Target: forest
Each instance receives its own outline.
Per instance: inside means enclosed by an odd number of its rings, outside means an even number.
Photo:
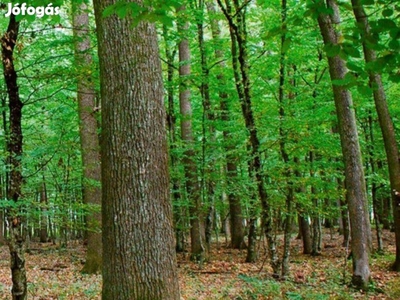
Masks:
[[[165,299],[400,299],[400,121],[400,3],[395,0],[90,0],[0,0],[1,71],[0,92],[0,299],[101,299],[106,300]]]

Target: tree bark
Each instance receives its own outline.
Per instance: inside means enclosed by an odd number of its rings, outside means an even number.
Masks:
[[[7,30],[1,39],[2,53],[3,71],[9,99],[9,123],[9,138],[7,147],[8,153],[8,160],[10,172],[10,183],[7,198],[16,202],[20,201],[22,181],[22,171],[21,160],[23,152],[22,146],[23,140],[21,121],[23,104],[20,98],[16,72],[14,62],[14,48],[18,39],[19,27],[19,21],[16,21],[15,15],[11,14]],[[22,300],[27,299],[27,285],[25,265],[25,232],[23,228],[22,218],[19,213],[19,209],[11,209],[8,214],[8,221],[10,225],[9,243],[9,247],[11,262],[12,282],[13,284],[11,292],[13,300]]]
[[[352,98],[349,90],[342,85],[332,84],[335,103],[338,120],[342,151],[345,168],[345,176],[349,211],[351,227],[351,236],[352,240],[351,245],[353,261],[353,274],[352,281],[355,286],[362,289],[367,289],[370,278],[370,274],[368,258],[371,245],[370,224],[368,214],[367,200],[363,167],[356,122]],[[327,9],[322,0],[316,0],[320,11],[318,15],[318,22],[325,45],[331,45],[338,46],[339,34],[335,31],[333,22],[337,23],[338,15],[329,16],[321,12]],[[345,62],[339,55],[328,57],[329,69],[331,80],[343,80],[347,72]],[[335,2],[328,0],[329,5],[336,12]]]
[[[101,15],[105,7],[116,3],[116,0],[94,0],[99,50],[102,112],[101,163],[102,177],[103,277],[102,300],[165,299],[179,299],[179,291],[172,224],[172,213],[169,192],[168,160],[165,122],[166,116],[163,101],[163,92],[162,73],[155,25],[142,20],[135,27],[131,15],[121,19],[114,15],[105,18]]]
[[[94,84],[92,73],[92,57],[90,51],[90,37],[89,18],[87,10],[87,5],[84,3],[79,4],[73,3],[73,22],[75,42],[75,60],[78,70],[78,84],[77,88],[78,106],[80,124],[79,129],[81,144],[81,150],[83,173],[83,202],[88,205],[95,205],[101,208],[101,178],[100,151],[96,114],[97,111]],[[84,266],[82,272],[92,274],[101,271],[102,262],[101,221],[101,211],[96,211],[86,217],[86,225],[88,229],[86,233],[87,241],[87,246],[86,261]]]
[[[303,254],[311,254],[312,252],[312,243],[311,236],[310,225],[307,217],[300,215],[299,217],[300,227],[303,244]]]
[[[396,241],[396,257],[392,267],[396,271],[400,271],[400,197],[396,197],[396,193],[400,193],[400,158],[399,149],[396,140],[396,136],[393,124],[390,115],[386,99],[386,94],[383,85],[381,76],[382,75],[370,68],[368,69],[369,77],[369,83],[373,90],[373,96],[376,110],[378,115],[378,119],[382,134],[385,148],[388,165],[390,184],[392,192],[393,211],[394,225]],[[368,46],[368,41],[373,41],[373,38],[367,16],[360,0],[351,0],[352,4],[353,10],[361,35],[365,60],[367,64],[375,62],[377,57],[375,51]]]
[[[40,230],[39,239],[41,243],[46,243],[48,240],[48,229],[47,204],[48,206],[47,188],[46,183],[44,175],[42,177],[42,183],[40,183],[39,190],[40,203],[41,207],[40,211],[41,215],[40,222]]]

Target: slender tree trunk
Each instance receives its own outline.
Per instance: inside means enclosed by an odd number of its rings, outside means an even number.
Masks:
[[[232,53],[232,61],[234,70],[235,82],[239,98],[246,127],[249,133],[250,155],[248,162],[249,175],[255,178],[258,195],[261,203],[264,232],[268,241],[268,247],[270,258],[270,262],[275,276],[279,276],[281,264],[278,257],[273,231],[271,209],[265,185],[265,175],[263,173],[260,155],[260,141],[257,135],[257,130],[254,117],[251,100],[251,87],[249,75],[248,53],[247,46],[247,36],[245,16],[246,7],[241,7],[237,0],[233,0],[234,12],[230,0],[225,0],[225,6],[218,0],[218,3],[224,14],[229,24],[229,28],[231,37]]]
[[[5,227],[6,229],[5,222],[5,211],[4,209],[0,209],[0,247],[4,245],[5,243]],[[5,181],[4,183],[4,178],[0,173],[0,199],[4,199],[5,194],[4,191]]]
[[[306,217],[302,216],[299,217],[299,222],[302,224],[299,224],[301,230],[301,234],[303,243],[303,254],[311,254],[312,252],[312,244],[311,235],[310,226],[309,222]]]
[[[191,202],[190,204],[191,242],[191,260],[203,262],[208,259],[205,237],[205,224],[203,218],[200,188],[197,178],[197,167],[194,158],[194,140],[192,132],[192,111],[190,99],[191,93],[188,84],[188,77],[191,73],[190,66],[190,53],[189,42],[185,35],[188,28],[188,22],[182,20],[187,9],[183,6],[177,11],[181,20],[178,29],[180,35],[180,41],[178,46],[179,50],[179,74],[181,78],[181,84],[179,93],[180,111],[182,117],[181,124],[181,137],[185,144],[185,151],[183,161],[185,169],[186,185],[187,195]]]
[[[299,234],[302,240],[303,244],[303,254],[311,254],[312,250],[312,244],[311,235],[310,224],[308,220],[308,214],[302,209],[300,204],[298,202],[297,205],[298,214],[299,230]],[[304,187],[300,187],[296,188],[296,194],[305,193],[305,188]],[[298,178],[302,177],[302,175],[300,171],[296,168],[294,171],[295,176]],[[300,165],[300,161],[298,157],[294,157],[293,161],[296,165]]]
[[[371,174],[376,174],[375,152],[374,146],[375,142],[373,128],[373,122],[372,113],[370,109],[368,112],[368,117],[364,125],[364,131],[365,139],[367,146],[368,154],[368,158],[366,166],[366,172],[369,172]],[[377,196],[377,189],[378,189],[376,181],[374,178],[372,178],[370,184],[366,184],[367,187],[371,185],[371,193],[372,201],[373,213],[375,224],[376,233],[377,241],[377,250],[380,254],[383,250],[382,234],[380,226],[380,217],[378,213],[379,207]]]
[[[389,177],[392,194],[394,225],[396,241],[396,257],[392,267],[395,271],[400,271],[400,158],[399,149],[396,140],[396,136],[392,120],[391,120],[381,76],[379,73],[370,68],[368,71],[370,85],[373,89],[373,95],[379,123],[382,133],[388,163]],[[371,63],[375,62],[377,57],[375,51],[368,46],[367,42],[373,38],[368,20],[368,17],[365,12],[361,0],[352,0],[353,11],[359,28],[360,29],[363,46],[364,55],[366,63]]]
[[[344,247],[348,247],[349,243],[350,231],[349,220],[349,216],[347,204],[347,197],[341,197],[339,200],[341,215],[342,224],[343,228],[343,241],[342,246]],[[337,180],[338,184],[338,188],[340,188],[345,189],[343,181],[339,178]]]
[[[391,199],[388,197],[383,197],[383,199],[381,199],[382,203],[382,215],[380,219],[382,220],[383,228],[383,229],[388,230],[392,229],[391,228],[391,224],[389,216],[391,214],[389,213],[391,210]]]
[[[9,118],[10,123],[9,128],[9,136],[7,148],[9,157],[8,159],[10,172],[10,183],[7,198],[16,202],[20,200],[22,181],[21,163],[22,151],[22,143],[23,137],[21,124],[23,104],[19,95],[19,87],[17,83],[17,75],[14,64],[14,48],[18,38],[19,24],[14,15],[11,14],[7,30],[1,38],[2,50],[3,71],[9,99],[9,109],[10,113]],[[10,225],[9,243],[9,247],[11,262],[12,282],[13,284],[11,292],[13,300],[22,300],[27,299],[27,286],[25,264],[25,248],[26,232],[23,228],[23,220],[18,210],[12,209],[8,215],[8,221]]]
[[[292,211],[294,195],[293,183],[291,179],[292,173],[290,165],[289,167],[290,158],[286,148],[286,143],[288,138],[288,134],[284,127],[284,122],[286,118],[285,92],[286,70],[286,55],[284,47],[286,40],[286,32],[287,28],[286,24],[287,14],[287,4],[286,0],[281,0],[281,28],[282,32],[281,37],[280,51],[279,88],[278,94],[280,123],[279,128],[279,142],[281,157],[284,163],[284,172],[283,172],[287,182],[286,201],[286,213],[284,233],[284,246],[282,258],[282,264],[281,275],[284,279],[288,275],[289,271],[290,243],[290,232],[292,225]],[[290,94],[288,98],[293,98],[293,95]]]
[[[96,107],[96,96],[92,72],[92,57],[90,51],[90,34],[88,10],[86,3],[77,4],[73,3],[73,20],[75,43],[75,54],[78,71],[78,101],[80,125],[79,129],[80,135],[83,172],[83,202],[88,205],[95,205],[101,208],[101,178],[100,151],[96,114],[98,107]],[[86,261],[84,266],[82,272],[92,274],[101,271],[102,262],[101,221],[101,211],[98,211],[86,217],[86,225],[88,229],[86,233],[87,241],[87,246]]]
[[[211,99],[209,81],[209,70],[207,58],[206,47],[204,37],[204,11],[205,9],[204,0],[198,0],[197,11],[198,11],[196,20],[197,26],[198,40],[200,55],[200,61],[202,73],[200,88],[200,92],[202,99],[203,112],[202,129],[202,181],[201,179],[202,185],[203,205],[208,205],[208,210],[205,227],[205,238],[208,249],[210,249],[212,231],[214,224],[214,214],[215,210],[214,206],[215,188],[215,181],[207,174],[216,174],[217,172],[213,156],[207,155],[207,150],[213,152],[216,139],[214,125],[215,115],[211,107]]]
[[[352,281],[355,286],[362,289],[367,289],[370,277],[369,262],[369,253],[371,246],[370,224],[368,215],[367,200],[363,167],[353,104],[351,95],[348,89],[340,85],[332,85],[337,115],[339,123],[339,128],[345,171],[346,185],[351,228],[351,236],[352,240],[351,245],[353,261],[353,276]],[[318,22],[325,45],[333,45],[338,46],[339,34],[335,31],[333,22],[339,23],[337,13],[332,16],[322,13],[327,8],[322,0],[317,0],[320,11],[318,15]],[[328,57],[329,68],[331,80],[343,80],[347,72],[344,60],[338,55]],[[335,11],[337,10],[333,1],[328,0],[331,8]]]
[[[231,248],[236,249],[242,249],[246,247],[244,239],[245,231],[244,231],[242,206],[239,198],[232,187],[234,186],[238,179],[237,176],[237,159],[232,153],[235,148],[231,140],[229,131],[225,128],[223,131],[224,143],[224,147],[226,155],[226,172],[228,188],[228,196],[230,220]],[[213,16],[215,13],[215,8],[214,3],[208,1],[207,6],[211,19],[211,29],[215,47],[215,57],[218,62],[219,60],[220,73],[216,76],[219,84],[219,92],[221,115],[221,120],[228,125],[230,120],[230,116],[228,104],[229,97],[227,93],[223,91],[223,90],[227,83],[226,79],[222,71],[227,67],[224,61],[224,54],[220,49],[220,45],[217,43],[221,36],[221,33],[218,22]],[[223,126],[227,129],[228,126]]]
[[[167,76],[166,80],[167,100],[167,123],[169,142],[170,170],[176,170],[179,162],[179,158],[176,154],[176,122],[174,90],[174,62],[177,50],[175,47],[165,46],[165,52],[167,63]],[[174,224],[176,244],[176,252],[185,252],[185,232],[184,228],[186,227],[187,213],[185,205],[180,205],[181,197],[180,189],[181,187],[179,177],[176,173],[172,172],[171,174],[172,190],[172,200],[174,212]],[[167,26],[163,26],[163,37],[166,45],[170,44],[172,39],[169,34]]]
[[[316,256],[320,255],[320,251],[321,249],[320,245],[321,241],[321,234],[320,230],[321,224],[321,220],[319,212],[320,201],[317,195],[317,189],[315,186],[311,186],[311,198],[313,206],[315,210],[312,216],[312,229],[311,227],[312,235],[312,248],[311,255]],[[314,162],[314,157],[315,155],[313,151],[309,152],[310,173],[310,177],[315,177]]]
[[[94,0],[99,50],[102,110],[101,163],[102,175],[103,277],[102,300],[167,299],[180,300],[174,246],[174,235],[172,225],[172,213],[169,194],[168,155],[165,124],[166,116],[163,101],[163,91],[162,73],[155,25],[144,20],[135,25],[131,16],[121,19],[115,15],[105,18],[101,15],[104,9],[117,1],[103,0]]]
[[[48,242],[48,222],[47,211],[48,202],[47,193],[47,189],[44,174],[42,177],[42,182],[40,185],[39,190],[40,204],[41,206],[40,211],[41,215],[40,224],[40,231],[39,238],[41,243],[45,243]]]

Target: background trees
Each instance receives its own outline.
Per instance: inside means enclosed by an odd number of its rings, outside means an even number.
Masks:
[[[334,226],[344,233],[344,246],[348,245],[347,215],[352,202],[343,183],[347,183],[347,191],[354,187],[342,161],[351,157],[342,153],[339,134],[344,132],[342,121],[337,117],[332,87],[346,94],[351,93],[355,118],[352,122],[352,138],[358,134],[362,163],[355,172],[364,203],[368,201],[364,217],[352,216],[352,220],[361,221],[367,228],[367,217],[389,230],[397,219],[388,213],[397,204],[395,176],[398,163],[394,146],[398,140],[399,90],[399,37],[398,9],[393,1],[382,1],[368,1],[338,4],[337,11],[343,16],[341,24],[333,24],[337,35],[336,41],[323,41],[318,31],[318,16],[333,19],[333,1],[320,6],[320,1],[309,1],[305,4],[293,1],[186,1],[154,4],[154,10],[147,10],[135,4],[119,3],[106,10],[105,14],[122,17],[133,14],[134,19],[155,21],[161,47],[160,53],[167,96],[171,185],[178,250],[189,249],[202,256],[208,248],[206,233],[212,232],[213,241],[221,243],[221,234],[232,235],[227,241],[235,248],[247,247],[249,262],[258,259],[260,251],[257,243],[263,235],[260,228],[266,228],[272,260],[277,267],[280,263],[274,253],[281,249],[279,234],[285,231],[287,244],[299,230],[304,241],[304,252],[317,255],[324,251],[321,242],[322,226]],[[98,64],[96,54],[90,67],[82,59],[74,60],[74,46],[70,18],[62,16],[58,19],[22,20],[20,33],[14,54],[22,104],[22,129],[24,133],[24,153],[21,158],[23,180],[19,212],[23,217],[28,236],[36,240],[41,229],[47,229],[48,239],[64,247],[72,239],[83,238],[88,217],[100,209],[83,202],[82,186],[86,183],[81,157],[76,82],[83,83],[86,72],[93,78],[94,91],[99,92]],[[10,134],[9,99],[4,81],[0,85],[3,122],[1,139],[4,146],[2,152],[1,195],[5,199],[11,185],[6,142]],[[341,59],[342,75],[330,78],[328,60]],[[388,111],[376,110],[374,102],[384,89]],[[1,200],[3,220],[13,205],[10,201]],[[177,53],[184,52],[182,41],[190,51],[190,57],[178,57]],[[368,16],[368,24],[360,22],[361,7]],[[191,137],[176,128],[186,128],[190,119]],[[95,36],[85,35],[96,50],[97,42]],[[2,34],[6,31],[8,20],[0,19]],[[191,104],[191,111],[180,106],[179,99]],[[92,125],[99,120],[91,107],[90,112]],[[366,194],[363,190],[362,167],[365,172]],[[199,246],[195,250],[194,233],[198,234]],[[181,72],[190,65],[191,73]],[[387,128],[392,135],[380,133]],[[115,74],[115,82],[124,80]],[[287,220],[296,220],[293,227]],[[93,127],[90,136],[97,135]],[[357,144],[342,142],[343,146]],[[366,227],[362,234],[370,234]],[[390,125],[382,126],[383,119]],[[391,145],[391,154],[385,155]],[[90,179],[92,187],[98,186]]]

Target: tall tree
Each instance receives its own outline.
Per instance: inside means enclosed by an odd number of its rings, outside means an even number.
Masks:
[[[286,59],[287,41],[289,41],[286,34],[287,30],[287,0],[281,0],[281,36],[280,51],[279,84],[278,94],[280,123],[279,124],[279,146],[282,159],[284,163],[284,169],[283,173],[288,184],[286,194],[286,215],[284,233],[284,246],[282,260],[281,276],[284,278],[288,275],[289,271],[290,241],[290,232],[292,224],[292,210],[294,199],[294,191],[292,179],[292,173],[290,165],[290,159],[286,144],[288,139],[289,132],[284,128],[284,124],[286,117],[286,98],[285,94],[286,74],[287,70],[286,66],[287,62]],[[294,94],[290,93],[288,99],[293,98]],[[294,85],[294,81],[290,83]]]
[[[163,89],[161,65],[155,25],[143,19],[135,25],[133,17],[129,15],[122,19],[114,15],[102,17],[105,8],[118,2],[115,0],[94,0],[99,50],[102,117],[101,153],[102,165],[102,194],[103,280],[102,299],[108,300],[115,299],[179,299],[179,293],[174,246],[174,236],[172,228],[172,213],[169,195],[169,184],[166,131],[165,124],[166,116],[163,101]],[[142,2],[128,1],[125,5],[134,7],[141,6]]]
[[[226,173],[228,188],[228,197],[230,221],[231,247],[235,249],[241,249],[245,248],[244,236],[245,236],[243,211],[240,199],[233,187],[236,183],[238,179],[237,162],[237,157],[233,154],[235,147],[232,142],[230,137],[230,133],[227,126],[223,126],[223,132],[224,142],[223,144],[226,155]],[[220,101],[221,120],[227,124],[230,122],[231,118],[228,105],[229,95],[224,89],[227,84],[227,81],[223,71],[226,69],[226,65],[223,52],[221,46],[218,42],[221,38],[221,31],[217,16],[215,16],[216,11],[214,3],[212,1],[208,1],[206,5],[211,19],[211,30],[214,42],[215,48],[214,52],[215,58],[218,62],[219,72],[217,75],[218,85],[219,86],[218,93]]]
[[[248,165],[249,175],[254,177],[257,188],[258,195],[262,206],[262,213],[264,228],[264,232],[267,238],[271,266],[276,277],[279,273],[280,262],[278,257],[273,234],[271,209],[265,184],[266,184],[262,168],[260,148],[260,140],[258,136],[257,131],[252,104],[250,73],[250,68],[248,58],[247,33],[246,22],[246,11],[249,1],[245,1],[241,3],[237,0],[226,0],[224,5],[221,0],[217,1],[229,25],[231,40],[232,62],[236,87],[246,128],[249,134],[249,141],[250,157],[248,161]],[[253,249],[255,240],[253,235],[255,224],[255,217],[251,216],[249,235],[249,242],[248,249]],[[246,260],[250,262],[249,255]]]
[[[83,200],[85,204],[101,206],[101,189],[100,184],[101,180],[100,151],[96,114],[97,109],[92,68],[93,60],[90,52],[91,48],[88,8],[84,2],[79,4],[73,2],[73,22],[75,42],[75,61],[77,69],[78,79],[77,92],[80,124],[79,129],[81,144],[81,149],[83,172]],[[99,230],[101,223],[101,211],[88,215],[86,219],[88,230],[86,235],[87,239],[87,248],[86,261],[82,271],[85,273],[95,273],[100,271],[102,263],[102,253],[101,234]]]
[[[17,74],[14,63],[14,50],[18,37],[20,23],[16,19],[15,15],[11,13],[7,30],[1,38],[2,54],[3,71],[9,99],[9,134],[7,146],[9,167],[10,171],[10,179],[9,188],[7,194],[8,199],[17,203],[21,200],[22,172],[21,160],[23,151],[22,146],[23,139],[21,121],[23,104],[20,98],[17,80]],[[22,229],[22,219],[16,204],[15,208],[11,209],[8,215],[8,220],[10,225],[9,246],[13,287],[11,292],[13,300],[20,300],[27,299],[27,285],[25,265],[25,233]]]
[[[365,290],[368,286],[370,277],[369,262],[368,260],[371,243],[370,226],[368,214],[367,199],[363,167],[356,122],[351,93],[344,85],[336,84],[332,84],[334,99],[335,103],[344,164],[345,166],[345,184],[347,192],[347,196],[351,228],[351,246],[353,262],[353,273],[352,282],[356,286]],[[315,0],[316,10],[318,13],[318,22],[324,43],[328,47],[340,47],[339,44],[340,33],[336,31],[334,25],[340,23],[337,5],[334,0],[327,0],[326,6],[323,0]],[[331,81],[344,79],[347,72],[345,61],[336,53],[332,55],[328,54],[328,62]],[[330,15],[326,13],[327,7],[334,11]]]
[[[376,42],[369,24],[368,17],[365,11],[361,0],[352,0],[353,11],[360,31],[364,54],[365,62],[370,65],[368,69],[369,77],[369,81],[370,85],[373,90],[373,96],[376,110],[378,115],[378,119],[382,134],[388,163],[389,177],[392,194],[394,224],[396,240],[396,257],[393,266],[393,270],[400,271],[400,213],[398,209],[400,202],[400,197],[396,197],[396,192],[400,194],[400,157],[393,122],[390,115],[386,99],[386,95],[383,84],[381,75],[372,65],[376,63],[377,57],[376,52],[370,44]]]
[[[201,198],[200,187],[198,181],[196,163],[194,159],[195,154],[194,149],[194,140],[192,126],[192,107],[190,99],[191,93],[190,89],[188,85],[188,80],[191,73],[190,62],[190,52],[189,41],[187,37],[187,33],[189,24],[185,16],[186,10],[186,6],[181,6],[178,10],[178,30],[180,37],[178,46],[179,52],[179,73],[181,80],[179,94],[180,112],[182,117],[181,124],[181,137],[185,144],[185,151],[183,160],[185,171],[187,195],[191,201],[190,206],[190,223],[191,227],[190,231],[191,241],[191,259],[197,261],[203,261],[207,259],[207,248],[205,238],[205,227],[203,215],[201,208],[202,203]]]
[[[181,198],[180,187],[181,189],[180,178],[176,174],[180,172],[173,172],[179,167],[179,157],[176,152],[177,147],[176,143],[177,139],[176,128],[175,99],[174,86],[174,68],[175,70],[174,62],[177,50],[175,46],[170,47],[171,41],[171,35],[168,28],[165,24],[163,27],[163,34],[165,45],[165,54],[167,66],[167,74],[165,84],[166,84],[167,98],[167,124],[169,140],[170,167],[171,173],[172,197],[174,221],[174,225],[176,240],[176,251],[181,252],[185,251],[185,233],[184,228],[187,217],[186,208],[184,205],[180,205]]]

